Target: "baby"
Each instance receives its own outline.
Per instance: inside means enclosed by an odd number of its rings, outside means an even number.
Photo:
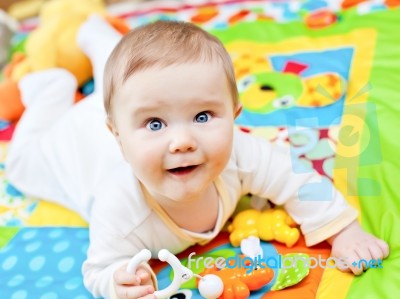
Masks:
[[[232,64],[229,55],[219,40],[193,24],[180,22],[160,21],[134,29],[123,38],[99,17],[94,16],[85,23],[79,32],[78,43],[92,61],[96,85],[94,93],[76,105],[72,105],[76,82],[70,73],[59,69],[32,74],[21,80],[21,92],[27,109],[16,130],[6,164],[8,177],[13,184],[25,193],[53,200],[81,213],[90,223],[90,244],[83,270],[85,285],[94,295],[109,298],[154,298],[153,292],[157,288],[155,276],[148,264],[142,264],[133,275],[126,271],[127,262],[144,247],[150,249],[154,257],[163,247],[177,254],[192,245],[207,243],[218,234],[234,211],[240,197],[249,193],[269,199],[275,204],[282,205],[300,226],[308,247],[327,239],[332,245],[332,256],[353,261],[385,258],[389,254],[388,244],[363,231],[357,221],[357,211],[348,205],[340,193],[333,188],[320,195],[304,185],[322,180],[316,173],[294,173],[289,153],[275,147],[264,139],[234,130],[234,120],[241,111]],[[358,275],[364,270],[350,266],[349,270]]]

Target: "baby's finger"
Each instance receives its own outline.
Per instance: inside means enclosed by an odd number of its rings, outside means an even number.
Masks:
[[[340,258],[340,260],[339,258],[335,264],[336,268],[341,271],[344,272],[349,272],[351,271],[349,267],[349,261],[348,259],[344,259]]]
[[[363,273],[363,266],[359,264],[360,259],[359,255],[355,252],[349,255],[348,262],[349,270],[355,274],[355,275],[359,275]]]
[[[376,261],[380,259],[381,261],[384,257],[384,253],[383,250],[379,245],[378,243],[373,243],[369,245],[369,251],[371,255],[372,259],[374,259]]]
[[[130,299],[145,298],[149,299],[151,298],[155,298],[154,295],[154,288],[151,286],[118,286],[115,290],[118,297],[118,298],[123,299]]]
[[[140,279],[137,275],[130,273],[127,272],[121,269],[114,273],[114,280],[116,284],[123,285],[140,285],[141,280]]]
[[[146,270],[142,269],[138,269],[137,273],[136,271],[136,275],[140,280],[142,285],[151,284],[151,285],[153,284],[151,278],[151,276]]]
[[[378,239],[377,242],[378,246],[381,248],[383,255],[383,259],[387,257],[389,254],[389,245],[384,241],[380,239]]]
[[[369,265],[369,263],[373,258],[369,249],[369,247],[365,246],[359,246],[361,247],[357,247],[355,250],[358,256],[358,260],[356,260],[356,261],[358,265],[357,266],[363,270],[367,270]]]
[[[155,295],[153,294],[149,294],[140,298],[137,299],[157,299]]]

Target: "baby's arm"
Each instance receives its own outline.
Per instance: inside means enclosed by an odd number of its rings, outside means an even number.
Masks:
[[[386,242],[364,231],[356,220],[338,233],[327,240],[332,246],[332,250],[331,255],[339,259],[346,259],[346,265],[337,265],[339,270],[344,271],[350,271],[357,275],[362,274],[367,268],[365,262],[359,264],[364,266],[362,268],[358,266],[360,260],[364,260],[368,262],[375,260],[374,266],[380,267],[381,261],[389,255],[389,247]]]
[[[83,265],[83,273],[85,285],[92,294],[96,297],[103,297],[109,299],[126,298],[154,298],[154,295],[150,296],[145,295],[153,294],[157,286],[156,276],[148,264],[142,263],[137,269],[136,274],[128,273],[127,266],[132,257],[136,253],[140,251],[140,247],[136,244],[131,243],[124,238],[120,238],[112,232],[103,229],[101,236],[96,230],[95,235],[91,229],[90,234],[90,242],[87,254],[88,258]]]
[[[125,264],[115,271],[113,276],[114,282],[114,289],[116,298],[132,299],[137,298],[147,299],[151,299],[155,298],[154,292],[155,288],[152,277],[152,271],[150,270],[148,265],[140,265],[137,270],[136,274],[128,273],[126,269],[127,269],[127,264]]]
[[[157,281],[154,273],[147,263],[142,263],[136,274],[130,274],[126,271],[128,262],[144,248],[152,249],[151,245],[144,241],[137,223],[143,225],[140,215],[146,214],[145,204],[135,198],[135,191],[128,189],[132,186],[131,169],[124,163],[120,165],[117,163],[116,167],[110,170],[98,184],[94,193],[90,219],[89,232],[90,241],[86,259],[82,268],[85,285],[94,297],[103,297],[108,299],[121,298],[140,298],[149,295],[157,288]]]
[[[357,211],[348,204],[340,193],[328,180],[324,179],[313,171],[295,171],[290,154],[273,146],[267,141],[240,132],[236,134],[235,151],[237,162],[241,177],[242,189],[246,193],[251,193],[271,200],[274,204],[283,205],[294,220],[299,224],[304,235],[307,246],[312,246],[327,239],[332,244],[332,256],[339,258],[346,258],[346,267],[337,266],[344,271],[350,271],[357,275],[363,273],[363,268],[358,269],[358,263],[362,258],[368,262],[373,259],[377,260],[387,257],[389,252],[388,245],[383,241],[364,231],[356,221]],[[357,262],[356,266],[351,264]]]
[[[85,285],[92,294],[96,297],[103,297],[108,299],[131,298],[154,298],[152,294],[156,288],[156,279],[154,273],[148,264],[141,264],[138,268],[135,274],[128,273],[127,266],[132,257],[142,249],[141,244],[132,241],[122,235],[122,233],[106,224],[115,222],[116,219],[103,217],[103,221],[98,216],[102,214],[95,208],[96,213],[91,218],[91,222],[89,228],[90,238],[90,242],[87,254],[87,258],[83,265],[83,273]]]
[[[136,244],[130,244],[126,239],[117,237],[110,232],[103,230],[103,235],[104,242],[99,241],[92,233],[90,236],[91,241],[88,251],[88,257],[83,266],[83,273],[85,285],[92,294],[96,297],[103,297],[109,299],[148,298],[146,299],[155,298],[153,293],[157,288],[157,281],[154,273],[151,268],[147,263],[143,263],[138,266],[136,273],[128,273],[127,266],[132,257],[138,252],[139,248]],[[105,237],[110,236],[110,238]]]

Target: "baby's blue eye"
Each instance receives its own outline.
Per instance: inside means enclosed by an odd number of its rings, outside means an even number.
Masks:
[[[157,131],[163,128],[164,126],[164,125],[161,121],[157,119],[152,119],[154,120],[149,121],[147,125],[145,126],[149,129],[153,131]]]
[[[195,121],[200,123],[204,123],[208,121],[209,121],[210,117],[211,117],[210,113],[206,112],[202,112],[198,114],[197,114],[195,118]]]

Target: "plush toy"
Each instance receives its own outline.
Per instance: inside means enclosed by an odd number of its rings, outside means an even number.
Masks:
[[[228,226],[228,230],[230,233],[230,241],[233,246],[239,246],[242,240],[250,236],[254,236],[259,238],[264,241],[270,241],[275,240],[284,244],[288,247],[292,247],[298,240],[300,236],[299,230],[295,227],[296,223],[292,219],[283,209],[277,208],[262,211],[251,209],[245,210],[237,214],[234,218],[232,223]]]
[[[79,48],[76,42],[77,31],[89,15],[96,13],[103,16],[119,31],[123,34],[129,31],[129,27],[123,20],[106,16],[104,4],[102,0],[53,0],[43,5],[39,15],[39,25],[29,35],[25,44],[25,51],[24,55],[18,54],[17,58],[13,57],[11,64],[6,71],[5,80],[0,85],[0,119],[8,121],[17,121],[20,117],[24,109],[20,97],[18,90],[18,82],[25,74],[32,72],[57,67],[65,68],[75,76],[80,87],[92,77],[92,67],[88,58]],[[76,99],[80,99],[82,96],[78,94]]]
[[[43,5],[39,16],[40,22],[38,27],[30,33],[25,45],[26,59],[19,64],[13,69],[12,79],[16,81],[29,72],[42,70],[54,67],[61,67],[66,69],[76,76],[79,85],[91,78],[91,67],[89,59],[85,56],[79,48],[75,40],[78,31],[81,25],[91,13],[95,13],[104,14],[104,6],[100,0],[87,0],[83,1],[77,0],[55,0]]]

